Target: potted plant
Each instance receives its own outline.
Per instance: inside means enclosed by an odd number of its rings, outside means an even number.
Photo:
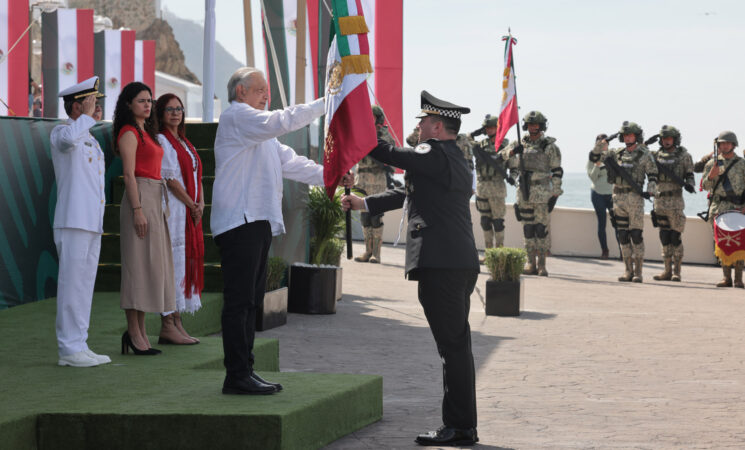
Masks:
[[[277,327],[286,324],[287,320],[288,300],[288,289],[285,282],[285,277],[288,265],[281,257],[270,257],[267,262],[267,277],[263,304],[259,307],[256,317],[256,330],[262,331]]]
[[[314,187],[309,190],[308,206],[311,229],[310,250],[310,264],[295,263],[290,268],[290,283],[288,307],[290,312],[314,314],[335,314],[336,301],[341,298],[341,290],[342,270],[339,266],[342,252],[344,248],[344,242],[337,237],[344,229],[344,213],[341,206],[341,190],[337,190],[333,197],[329,199],[323,187]]]
[[[491,277],[486,283],[485,315],[508,316],[519,316],[523,301],[523,284],[520,276],[527,259],[527,254],[525,249],[501,247],[486,249],[484,262],[489,270]]]

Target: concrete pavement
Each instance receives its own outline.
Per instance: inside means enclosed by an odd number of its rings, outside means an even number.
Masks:
[[[721,269],[710,266],[683,266],[683,283],[653,282],[652,275],[661,271],[661,263],[644,265],[644,284],[620,283],[614,280],[623,271],[620,261],[553,257],[548,260],[549,278],[526,277],[524,314],[517,318],[485,317],[482,301],[487,273],[481,274],[472,298],[470,319],[477,377],[480,448],[745,448],[745,289],[716,289],[713,284],[721,278]],[[404,249],[384,246],[380,266],[344,261],[343,298],[337,305],[337,314],[325,316],[289,315],[288,325],[258,335],[280,338],[280,370],[295,371],[381,374],[384,378],[384,420],[328,445],[329,449],[417,448],[412,439],[419,433],[440,426],[441,363],[417,298],[416,283],[403,279]],[[355,243],[355,254],[362,253],[362,246]]]

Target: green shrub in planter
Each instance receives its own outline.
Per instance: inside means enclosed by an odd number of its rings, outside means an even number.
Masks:
[[[514,248],[500,247],[486,249],[485,254],[485,264],[489,270],[492,280],[497,281],[518,281],[522,272],[527,259],[527,254],[525,250],[520,248]]]
[[[344,242],[336,237],[345,230],[345,214],[341,206],[341,195],[344,190],[338,189],[330,200],[323,187],[313,187],[309,190],[308,199],[309,216],[312,236],[310,243],[310,264],[339,265],[341,254],[344,248]]]
[[[286,285],[285,276],[288,265],[281,257],[270,257],[267,262],[267,277],[265,290],[268,292],[271,291],[276,290]]]
[[[485,306],[485,315],[510,316],[519,316],[522,308],[524,290],[520,276],[527,258],[527,252],[521,248],[488,248],[485,253],[485,263],[491,274],[491,279],[486,281]]]

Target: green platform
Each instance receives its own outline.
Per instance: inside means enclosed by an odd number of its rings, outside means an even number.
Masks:
[[[272,396],[224,396],[220,391],[224,375],[221,338],[204,336],[218,331],[221,302],[220,294],[204,294],[202,310],[195,316],[185,315],[185,325],[191,333],[200,337],[202,343],[195,346],[156,346],[163,350],[163,355],[144,357],[120,355],[120,338],[125,326],[124,313],[119,309],[118,293],[97,293],[94,298],[89,343],[93,350],[112,356],[113,363],[93,368],[58,367],[54,329],[56,306],[54,298],[16,307],[0,312],[0,417],[0,449],[169,449],[253,448],[270,449],[317,448],[382,418],[382,377],[370,375],[279,373],[279,345],[277,340],[256,338],[256,368],[268,378],[282,383],[286,389]],[[154,335],[159,331],[158,316],[148,315],[148,333]]]

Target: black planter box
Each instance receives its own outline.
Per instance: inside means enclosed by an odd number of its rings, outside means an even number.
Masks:
[[[486,284],[485,315],[504,316],[519,316],[523,303],[523,294],[524,292],[522,279],[519,281],[499,281],[487,280]]]
[[[258,309],[256,317],[256,331],[263,331],[281,326],[287,323],[288,301],[288,288],[284,287],[276,290],[269,291],[265,293],[263,305]]]
[[[301,266],[292,265],[290,269],[289,290],[288,311],[293,313],[316,314],[334,314],[341,284],[341,268],[335,267],[323,267]]]

